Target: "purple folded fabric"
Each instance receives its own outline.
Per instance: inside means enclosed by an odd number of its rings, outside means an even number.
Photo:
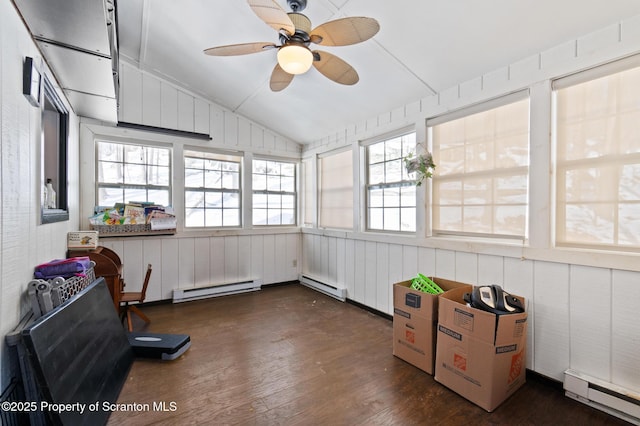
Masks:
[[[80,275],[84,275],[90,266],[90,257],[72,257],[74,258],[58,259],[36,266],[34,272],[34,277],[40,279],[50,279],[58,277],[67,278]]]

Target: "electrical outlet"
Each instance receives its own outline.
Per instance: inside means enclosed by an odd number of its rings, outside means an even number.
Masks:
[[[294,259],[293,262],[293,266],[294,268],[297,267],[297,259]]]

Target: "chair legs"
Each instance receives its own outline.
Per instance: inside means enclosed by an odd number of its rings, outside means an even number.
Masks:
[[[123,303],[120,312],[121,318],[123,321],[126,314],[128,330],[133,331],[131,315],[132,311],[147,323],[150,322],[149,318],[136,306],[130,302],[144,303],[146,292],[152,271],[152,265],[148,264],[141,292],[120,292],[120,302]]]
[[[149,324],[150,320],[137,306],[133,305],[126,305],[125,307],[127,322],[128,329],[130,332],[133,331],[132,321],[131,314],[134,313],[139,316],[142,320]]]

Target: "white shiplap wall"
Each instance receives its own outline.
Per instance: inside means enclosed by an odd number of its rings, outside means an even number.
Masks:
[[[302,273],[347,289],[349,298],[389,314],[393,312],[392,283],[413,277],[418,272],[474,284],[501,284],[506,290],[526,297],[529,314],[527,368],[561,381],[566,368],[571,368],[630,389],[640,392],[640,315],[637,306],[640,294],[640,253],[618,254],[574,251],[552,248],[549,221],[537,219],[551,217],[550,133],[551,101],[551,79],[640,52],[640,16],[637,16],[448,89],[434,96],[417,101],[341,129],[305,147],[303,159],[313,159],[318,154],[346,146],[352,146],[354,158],[358,158],[360,141],[410,125],[415,125],[419,140],[424,140],[425,122],[427,118],[523,89],[529,89],[531,101],[531,122],[530,239],[527,246],[426,237],[419,227],[417,239],[361,232],[363,212],[360,201],[364,199],[362,188],[356,193],[356,219],[353,232],[307,228],[302,229]],[[363,172],[356,160],[354,174],[355,183]]]
[[[292,233],[268,234],[190,237],[181,238],[165,237],[102,239],[101,244],[114,250],[123,259],[124,267],[123,273],[127,291],[139,291],[143,280],[146,265],[150,263],[154,266],[147,294],[147,301],[167,300],[172,298],[172,289],[183,289],[230,283],[259,278],[266,284],[285,282],[297,279],[298,269],[296,265],[299,248],[300,233]]]
[[[96,139],[110,139],[158,144],[171,147],[173,152],[173,205],[178,213],[183,209],[182,190],[184,186],[182,156],[185,146],[244,153],[244,168],[250,170],[252,157],[260,156],[299,160],[301,149],[300,145],[163,79],[139,69],[133,64],[122,59],[120,76],[121,92],[119,115],[120,121],[211,135],[212,141],[205,141],[112,127],[84,119],[81,126],[81,171],[83,178],[81,188],[81,213],[83,229],[89,229],[88,218],[92,213],[95,202],[95,156],[94,145]],[[146,301],[172,299],[172,290],[223,284],[252,279],[262,279],[265,284],[283,282],[297,279],[300,234],[297,228],[255,228],[248,224],[241,230],[185,230],[180,218],[176,236],[156,237],[101,238],[100,244],[112,248],[124,262],[124,278],[129,292],[141,288],[144,272],[149,262],[154,266]],[[250,179],[243,184],[243,205],[250,205],[251,199]],[[245,215],[245,223],[250,223],[249,217]]]
[[[179,130],[208,134],[214,139],[205,146],[229,149],[239,149],[260,154],[299,157],[302,147],[297,143],[281,136],[243,117],[204,99],[199,96],[147,72],[142,71],[124,58],[120,63],[120,91],[119,120],[121,121]]]
[[[68,165],[68,200],[70,215],[69,221],[40,225],[40,204],[41,188],[44,184],[41,174],[41,110],[31,106],[22,94],[23,61],[26,56],[34,58],[37,65],[52,79],[52,74],[42,62],[42,57],[11,2],[0,2],[0,245],[0,335],[3,336],[17,325],[21,317],[27,313],[23,296],[28,283],[32,279],[34,266],[53,259],[65,257],[67,231],[78,230],[78,168],[72,165],[78,164],[78,118],[71,112],[69,118]],[[8,372],[6,346],[2,345],[0,389],[4,388]],[[64,99],[62,92],[58,89],[58,94]]]

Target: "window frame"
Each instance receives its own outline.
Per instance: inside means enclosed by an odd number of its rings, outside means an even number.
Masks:
[[[252,186],[251,197],[251,225],[258,228],[269,227],[294,227],[298,226],[299,220],[299,209],[298,205],[299,201],[299,168],[300,160],[273,157],[259,156],[254,156],[251,161],[251,170],[250,170]],[[254,166],[258,162],[268,162],[279,163],[280,169],[284,163],[293,167],[293,176],[278,174],[277,175],[271,174],[271,176],[279,176],[280,180],[284,177],[293,177],[293,192],[281,190],[279,191],[269,190],[268,188],[256,190],[254,183],[255,181],[254,175],[256,175]],[[266,209],[260,208],[257,210],[266,210],[267,214],[267,221],[269,216],[269,210],[279,210],[280,223],[282,220],[283,210],[289,210],[282,207],[282,196],[293,196],[293,214],[292,212],[293,223],[287,223],[269,224],[271,223],[260,224],[256,223],[256,209],[255,195],[265,195],[267,199]],[[269,209],[268,199],[269,195],[281,196],[280,208]],[[267,181],[270,174],[265,172],[264,175]]]
[[[183,205],[184,223],[184,227],[189,230],[198,229],[238,229],[243,227],[243,169],[244,157],[242,153],[238,152],[231,152],[212,150],[206,150],[198,148],[185,147],[182,157],[184,173],[183,188],[184,207]],[[187,203],[186,199],[188,191],[193,192],[202,192],[205,196],[209,193],[222,193],[237,194],[238,203],[237,207],[230,207],[228,209],[237,210],[237,224],[224,225],[225,211],[224,203],[220,209],[221,211],[222,225],[206,225],[206,212],[212,208],[207,208],[205,201],[203,209],[204,213],[204,225],[187,226],[187,209],[192,207],[187,207]],[[188,168],[186,164],[187,158],[216,161],[226,163],[232,163],[237,164],[238,183],[237,188],[225,187],[216,188],[203,186],[199,187],[188,186],[187,181],[186,172]],[[203,180],[206,175],[206,169],[203,168]]]
[[[469,106],[438,116],[426,119],[427,135],[427,140],[433,148],[434,158],[437,166],[433,178],[431,196],[431,222],[429,226],[432,236],[441,237],[460,237],[476,239],[487,239],[522,241],[528,241],[529,237],[530,216],[531,170],[531,91],[527,88]],[[466,118],[480,113],[487,112],[526,100],[528,104],[528,112],[527,116],[528,128],[526,133],[527,137],[527,164],[500,169],[494,166],[490,169],[471,172],[463,171],[455,174],[450,178],[441,176],[441,162],[437,159],[438,153],[432,127],[439,125]],[[453,181],[457,175],[461,178],[457,181],[464,185],[464,176],[491,179],[491,185],[492,201],[496,196],[495,192],[496,188],[494,180],[503,177],[516,176],[514,172],[518,170],[523,171],[519,175],[526,175],[526,189],[524,210],[525,218],[522,235],[506,234],[491,232],[471,232],[463,230],[436,229],[435,224],[435,218],[436,214],[435,207],[441,205],[436,199],[437,192],[435,186],[440,182]],[[491,206],[495,207],[503,205],[492,202]],[[464,209],[465,204],[461,202],[460,207]]]
[[[94,173],[95,185],[95,206],[108,207],[100,204],[100,189],[105,188],[126,190],[127,188],[132,189],[144,189],[146,194],[146,198],[148,198],[149,189],[166,190],[168,199],[166,205],[168,206],[173,204],[173,176],[174,166],[173,149],[171,145],[143,142],[125,141],[113,138],[103,137],[95,140],[95,169]],[[169,159],[168,170],[168,185],[131,184],[101,183],[99,180],[99,168],[102,161],[99,157],[99,143],[105,143],[126,146],[124,145],[142,147],[146,152],[146,148],[159,149],[163,149],[167,150]],[[145,179],[148,179],[148,171],[147,167],[153,164],[145,163]],[[155,200],[127,200],[125,199],[121,202],[126,203],[133,201],[151,201],[158,202]],[[135,163],[127,163],[123,157],[122,165],[127,164],[137,164]]]
[[[353,154],[353,150],[351,146],[347,146],[317,154],[315,159],[316,169],[316,181],[317,223],[317,227],[321,229],[354,230],[354,211],[355,207],[353,201],[353,195],[356,187],[353,183],[353,173],[354,167]],[[323,213],[323,208],[327,201],[333,201],[332,197],[324,197],[325,189],[322,185],[325,181],[323,173],[323,166],[324,160],[339,155],[344,155],[350,158],[350,168],[351,175],[348,181],[352,183],[349,192],[350,199],[348,203],[350,215],[348,225],[340,226],[333,224],[328,224]]]
[[[417,137],[417,132],[414,126],[410,126],[377,137],[363,142],[361,145],[364,152],[363,158],[364,168],[363,172],[364,182],[363,186],[364,194],[364,228],[365,232],[386,233],[402,235],[416,235],[418,227],[417,218],[418,218],[417,193],[414,173],[407,174],[403,159],[410,153],[415,154],[418,146]],[[404,145],[401,141],[401,153],[400,157],[388,160],[386,158],[380,162],[374,164],[386,164],[392,161],[400,161],[400,180],[389,182],[381,182],[371,183],[370,157],[371,153],[370,151],[371,147],[405,137],[413,134],[414,142],[414,147],[404,154]],[[398,229],[390,229],[385,227],[384,211],[387,207],[381,207],[383,215],[382,218],[382,228],[373,228],[371,224],[371,190],[377,190],[382,189],[384,194],[385,189],[399,188],[398,196],[399,200],[397,208],[399,224]],[[414,230],[402,230],[402,188],[413,187],[414,195],[414,202],[412,206],[406,206],[414,209]],[[385,181],[387,171],[385,165]]]
[[[317,181],[314,177],[317,173],[318,164],[315,156],[311,157],[301,158],[299,163],[300,171],[300,190],[301,194],[300,199],[300,224],[304,227],[312,227],[319,222],[319,208],[315,209],[319,201],[319,194],[317,190],[318,186]]]
[[[44,224],[65,221],[69,220],[68,195],[68,162],[69,112],[58,95],[53,84],[44,73],[41,82],[42,88],[41,117],[42,121],[41,164],[42,182],[40,186],[42,193],[40,199],[44,201],[46,191],[45,187],[47,178],[53,178],[53,187],[56,192],[56,208],[52,209],[45,208],[44,203],[41,203],[41,223]],[[50,120],[46,117],[52,117],[55,113],[57,129],[50,129]]]
[[[640,152],[621,153],[618,146],[616,152],[580,158],[561,158],[560,154],[561,144],[559,137],[559,119],[558,92],[598,80],[603,78],[607,78],[633,70],[640,73],[640,55],[634,55],[555,79],[551,81],[551,92],[552,114],[551,125],[552,137],[553,177],[552,208],[554,223],[551,237],[555,247],[594,250],[600,250],[608,252],[632,252],[637,251],[640,244],[624,244],[620,242],[620,204],[640,204],[640,199],[630,200],[625,200],[618,195],[613,199],[606,201],[601,198],[589,201],[582,200],[582,204],[590,204],[594,206],[609,204],[614,208],[611,223],[612,233],[610,242],[584,241],[567,239],[568,227],[566,210],[570,205],[580,205],[579,201],[569,201],[566,192],[566,175],[572,171],[577,172],[588,170],[603,172],[607,169],[614,169],[619,180],[625,166],[640,166]],[[617,103],[614,112],[599,113],[598,118],[610,118],[615,117],[615,121],[619,122],[624,113],[629,111],[621,111]],[[585,112],[581,120],[588,123],[588,115],[595,115]],[[565,195],[562,204],[560,199],[561,193]],[[565,209],[563,213],[560,209],[563,205]],[[605,228],[601,224],[598,228]],[[560,185],[565,185],[561,190]]]

